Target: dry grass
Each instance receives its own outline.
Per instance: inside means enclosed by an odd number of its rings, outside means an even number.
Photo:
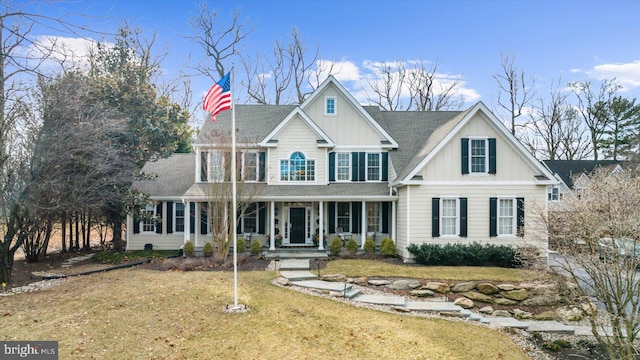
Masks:
[[[337,358],[360,359],[380,358],[385,359],[527,359],[526,355],[503,334],[483,327],[448,321],[411,317],[374,311],[300,293],[271,285],[269,281],[277,275],[273,272],[243,272],[239,274],[240,288],[240,303],[248,304],[252,309],[244,314],[227,314],[222,311],[224,305],[233,301],[232,272],[168,272],[134,269],[128,269],[67,280],[63,284],[45,291],[1,298],[0,340],[59,340],[60,359],[88,358],[107,359],[329,359]]]
[[[367,276],[394,277],[403,277],[425,279],[435,279],[461,281],[489,280],[497,282],[517,282],[538,280],[551,278],[549,274],[544,272],[531,270],[519,269],[510,269],[494,267],[444,266],[412,266],[386,263],[381,261],[371,260],[357,260],[338,260],[328,262],[327,266],[323,273],[340,273],[350,277]]]

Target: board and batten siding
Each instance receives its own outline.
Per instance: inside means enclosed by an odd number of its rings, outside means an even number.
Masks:
[[[358,146],[380,146],[382,137],[353,105],[350,101],[346,98],[331,84],[321,93],[314,100],[304,111],[337,145]],[[324,115],[325,99],[327,96],[336,98],[336,115]]]
[[[285,183],[287,182],[280,182],[279,176],[280,160],[288,159],[293,152],[299,151],[303,153],[307,159],[315,160],[315,166],[316,176],[314,182],[307,182],[310,184],[324,184],[328,182],[326,170],[327,166],[327,153],[325,148],[319,148],[317,145],[318,136],[303,120],[296,116],[296,118],[292,119],[282,131],[274,137],[278,140],[278,146],[275,148],[270,148],[268,156],[268,175],[267,182],[270,184]]]

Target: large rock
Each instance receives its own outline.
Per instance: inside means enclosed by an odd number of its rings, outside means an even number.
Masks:
[[[555,320],[557,317],[557,313],[556,315],[555,311],[549,311],[551,310],[547,311],[544,311],[538,314],[533,315],[533,319],[535,320],[544,321]]]
[[[570,307],[572,308],[568,308],[558,309],[557,312],[558,315],[562,320],[570,322],[579,321],[584,317],[582,311],[579,309],[575,307]]]
[[[378,286],[383,286],[390,285],[391,283],[391,281],[383,279],[369,279],[368,281],[369,285]]]
[[[494,284],[488,283],[478,283],[476,287],[480,293],[487,295],[490,295],[495,294],[500,292],[500,291]]]
[[[490,306],[486,306],[479,309],[479,312],[485,314],[489,314],[493,313],[494,309]]]
[[[410,293],[411,296],[420,297],[429,297],[434,295],[434,292],[430,290],[426,289],[415,289],[417,290],[412,290]]]
[[[460,297],[456,299],[455,299],[453,303],[455,305],[457,305],[465,309],[469,309],[474,307],[474,304],[472,300],[465,297]]]
[[[345,275],[341,274],[326,274],[328,275],[323,275],[321,276],[321,280],[331,282],[346,282],[347,278]]]
[[[417,280],[409,279],[405,279],[407,280],[400,280],[394,281],[390,286],[389,284],[389,288],[397,290],[406,290],[415,289],[422,286],[422,284]]]
[[[422,288],[434,291],[440,293],[447,293],[450,291],[450,287],[447,283],[437,282],[429,282]]]
[[[470,292],[461,293],[461,295],[466,297],[472,300],[487,303],[493,303],[493,299],[491,296],[483,294],[479,292],[473,291],[468,291]]]
[[[519,319],[530,319],[534,316],[529,312],[528,312],[518,309],[513,309],[514,318]]]
[[[496,285],[498,289],[499,289],[503,291],[510,291],[515,289],[515,285],[511,284],[500,284]]]
[[[492,316],[497,317],[511,317],[511,313],[509,311],[503,310],[495,310],[492,314]]]
[[[452,292],[456,293],[467,292],[475,289],[476,286],[474,282],[463,282],[461,283],[456,283],[451,289]]]
[[[519,302],[518,301],[505,298],[495,298],[495,300],[494,300],[496,304],[504,306],[510,306],[519,304]]]
[[[505,291],[500,292],[500,296],[501,295],[505,298],[518,301],[522,301],[528,298],[529,296],[528,291],[524,289],[515,289],[517,290]]]
[[[368,278],[366,277],[356,277],[358,278],[353,278],[353,283],[357,285],[366,286],[368,285]]]
[[[291,285],[291,281],[288,279],[281,277],[275,280],[276,283],[281,286],[289,286]]]
[[[561,300],[559,296],[555,295],[542,295],[538,296],[535,296],[522,301],[520,305],[527,306],[548,306],[557,305]]]

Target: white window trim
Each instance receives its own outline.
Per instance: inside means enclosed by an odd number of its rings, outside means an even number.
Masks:
[[[173,220],[173,232],[178,234],[182,234],[184,233],[184,229],[186,226],[186,210],[185,212],[186,205],[180,202],[174,202],[173,208],[173,212],[172,216]],[[183,230],[178,232],[177,227],[177,207],[179,204],[183,205],[183,217],[182,215],[183,221]]]
[[[517,222],[518,224],[517,218],[518,214],[517,209],[517,196],[497,196],[496,223],[496,230],[498,238],[517,238]],[[500,211],[501,207],[500,204],[500,200],[512,200],[512,216],[511,233],[507,234],[500,234],[500,220],[501,216]]]
[[[371,230],[368,228],[372,225],[369,221],[369,217],[368,208],[370,206],[376,206],[378,211],[378,222],[379,223],[375,224],[376,229],[375,232],[377,233],[381,233],[382,231],[382,203],[380,202],[367,202],[365,208],[367,220],[367,233]]]
[[[335,181],[338,182],[350,182],[352,178],[352,164],[353,164],[351,152],[336,152],[335,159]],[[337,177],[339,177],[339,173],[338,169],[339,169],[338,163],[339,165],[339,161],[338,157],[342,154],[344,154],[348,156],[348,163],[347,168],[348,179],[344,180],[341,180]]]
[[[155,234],[158,224],[156,220],[157,220],[156,207],[156,205],[146,205],[144,211],[147,212],[151,212],[152,214],[151,220],[154,224],[153,225],[153,230],[147,231],[145,229],[145,221],[141,219],[139,223],[140,234]]]
[[[255,203],[255,214],[253,215],[255,218],[255,229],[254,227],[252,233],[258,233],[258,228],[260,223],[260,219],[259,214],[260,213],[259,208],[259,203]],[[245,218],[248,216],[247,212],[248,208],[247,208],[244,213],[240,220],[240,230],[242,234],[246,228],[245,222]]]
[[[352,204],[351,202],[346,202],[342,201],[344,202],[336,202],[335,217],[335,223],[336,229],[338,226],[338,204],[344,203],[348,204],[349,210],[348,208],[348,212],[349,222],[348,220],[349,227],[346,229],[342,228],[344,232],[351,232],[352,218],[353,213]],[[330,229],[331,233],[335,232],[335,229]]]
[[[338,111],[337,106],[337,97],[335,96],[325,96],[324,99],[324,109],[323,111],[325,116],[336,116]],[[334,100],[333,101],[334,107],[334,112],[332,113],[328,113],[327,110],[327,104],[330,99]]]
[[[440,196],[439,205],[440,209],[439,224],[439,228],[440,238],[447,239],[460,239],[460,203],[459,196],[443,195],[445,196]],[[455,200],[456,208],[456,228],[455,235],[443,235],[442,227],[443,213],[444,206],[443,205],[444,200]]]
[[[259,172],[260,174],[259,166],[260,168],[259,151],[257,150],[247,150],[249,151],[244,151],[243,150],[242,155],[241,178],[245,181],[248,182],[258,182],[259,180]],[[255,179],[253,180],[245,180],[245,165],[248,157],[247,154],[255,154]]]
[[[317,158],[309,158],[305,152],[298,150],[291,152],[288,157],[284,158],[278,158],[278,182],[282,183],[291,184],[306,184],[317,183],[318,179],[318,165]],[[282,167],[281,165],[283,160],[290,162],[291,155],[297,152],[302,153],[305,158],[305,167],[307,166],[309,161],[314,161],[314,180],[282,180]]]
[[[477,137],[469,137],[468,158],[469,163],[468,164],[469,171],[469,175],[476,176],[489,176],[489,146],[488,142],[489,138],[487,137],[481,137],[475,136]],[[485,167],[484,165],[485,171],[483,172],[474,172],[472,164],[473,160],[472,151],[473,147],[472,144],[474,140],[484,140],[485,152]]]
[[[366,152],[365,159],[366,164],[365,169],[365,177],[367,182],[381,182],[382,176],[382,156],[381,152]],[[369,154],[377,154],[378,156],[378,179],[376,180],[370,180],[369,177],[369,167],[368,158]]]
[[[547,200],[551,202],[557,202],[561,200],[560,191],[559,187],[553,186],[549,188]],[[554,189],[556,192],[556,197],[554,200]]]
[[[207,156],[208,164],[208,175],[207,173],[208,182],[224,182],[226,165],[225,160],[224,152],[213,150],[215,151],[209,151]],[[220,179],[214,179],[213,176],[214,165],[213,163],[214,157],[214,153],[219,155],[221,162],[220,166],[215,168],[222,168],[222,174]]]

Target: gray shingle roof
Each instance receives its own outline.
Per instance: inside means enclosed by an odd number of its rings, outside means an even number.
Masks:
[[[610,160],[545,160],[543,161],[552,172],[558,174],[566,185],[570,188],[573,189],[575,179],[584,173],[588,175],[592,173],[597,168],[611,168],[612,171],[618,164],[624,167],[628,165],[626,161]]]
[[[363,198],[391,198],[388,183],[364,183],[353,182],[349,183],[332,183],[328,185],[268,185],[261,183],[244,184],[241,186],[251,186],[252,189],[245,191],[262,200],[280,199],[284,201],[301,201],[314,199],[331,198],[335,199],[356,200]],[[194,183],[184,195],[187,197],[200,197],[205,196],[210,192],[208,188],[212,185],[205,183]]]
[[[146,163],[142,170],[143,173],[149,175],[157,175],[157,177],[151,180],[142,180],[134,182],[133,188],[151,196],[180,196],[189,189],[194,182],[195,176],[195,154],[174,154],[168,158]]]

